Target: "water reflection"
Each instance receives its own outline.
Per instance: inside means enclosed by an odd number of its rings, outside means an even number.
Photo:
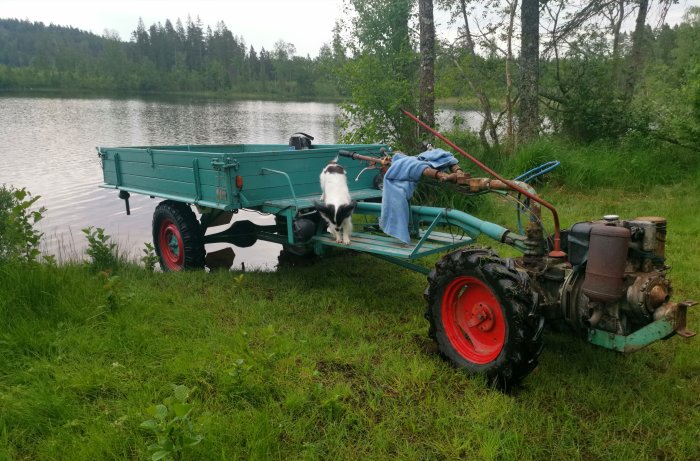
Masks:
[[[44,251],[63,259],[81,259],[86,242],[80,229],[90,226],[101,227],[118,242],[120,249],[135,257],[139,257],[144,242],[151,242],[151,218],[158,201],[143,196],[131,195],[131,217],[125,215],[123,202],[117,198],[117,192],[98,188],[102,178],[100,163],[95,150],[95,146],[243,143],[286,143],[292,132],[301,131],[314,135],[317,143],[335,143],[338,136],[336,124],[337,108],[334,104],[301,102],[190,100],[173,102],[167,101],[140,100],[3,97],[0,101],[0,137],[4,140],[0,152],[0,184],[10,184],[18,188],[25,187],[35,195],[42,195],[39,204],[47,208],[46,218],[38,226],[45,234]],[[280,245],[259,241],[253,248],[233,248],[237,255],[234,268],[244,263],[246,267],[272,269],[277,263]],[[249,216],[238,215],[237,219],[249,219],[262,225],[274,222],[273,218],[253,213]]]
[[[151,242],[151,218],[158,200],[136,195],[131,196],[131,216],[125,215],[123,202],[117,198],[118,192],[98,188],[102,181],[101,166],[95,150],[96,146],[253,143],[287,143],[289,136],[298,131],[312,134],[318,144],[335,143],[339,134],[336,120],[339,110],[335,104],[311,102],[195,100],[191,99],[170,100],[82,98],[0,97],[0,183],[26,188],[35,195],[42,195],[39,204],[47,208],[46,218],[38,226],[45,234],[44,251],[58,256],[60,260],[83,258],[86,241],[80,230],[88,226],[101,227],[118,242],[120,249],[134,257],[140,257],[144,242]],[[281,246],[267,242],[259,242],[251,248],[233,248],[237,255],[234,267],[274,269]],[[259,224],[272,224],[273,218],[243,212],[235,219],[248,219]],[[468,127],[477,128],[481,121],[478,113],[460,112]],[[451,125],[455,110],[441,111],[438,119],[443,129]]]

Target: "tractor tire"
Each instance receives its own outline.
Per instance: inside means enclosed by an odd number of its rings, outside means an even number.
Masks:
[[[537,293],[531,289],[528,275],[515,269],[512,260],[502,259],[490,250],[465,249],[450,253],[442,258],[428,276],[429,283],[424,295],[428,304],[426,317],[429,322],[429,336],[435,340],[442,356],[456,367],[474,375],[484,375],[490,384],[506,392],[515,386],[535,368],[543,346],[542,337],[544,318],[540,313]]]
[[[192,209],[186,204],[169,200],[165,200],[158,204],[154,212],[152,226],[154,246],[156,253],[159,257],[161,267],[163,271],[199,270],[204,268],[206,255],[202,229]]]

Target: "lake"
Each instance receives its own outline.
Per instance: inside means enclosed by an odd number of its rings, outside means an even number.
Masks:
[[[305,102],[206,100],[187,99],[176,100],[28,97],[0,97],[0,183],[18,188],[26,187],[33,195],[40,195],[39,204],[48,209],[38,227],[44,233],[43,252],[55,255],[61,261],[83,259],[87,241],[80,230],[89,226],[104,228],[122,250],[135,258],[140,256],[145,242],[152,242],[151,225],[152,213],[159,200],[137,195],[131,196],[131,216],[126,216],[123,202],[116,191],[98,188],[102,181],[101,165],[95,148],[101,146],[266,143],[287,143],[290,135],[299,131],[315,136],[314,143],[333,144],[339,138],[338,107],[331,103]],[[274,269],[281,246],[267,242],[259,242],[251,248],[234,248],[236,255],[234,268]],[[275,219],[254,213],[238,214],[236,219],[249,219],[260,224],[271,224]],[[439,115],[443,125],[448,125],[455,113],[447,109]],[[478,114],[472,112],[465,116],[470,127],[479,126]]]

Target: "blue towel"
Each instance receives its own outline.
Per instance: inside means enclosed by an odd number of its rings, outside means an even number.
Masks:
[[[393,155],[391,165],[384,177],[383,195],[379,225],[385,233],[409,244],[410,238],[408,226],[410,209],[409,201],[413,194],[416,186],[426,168],[440,169],[459,163],[454,155],[442,149],[433,149],[414,157],[398,152]]]

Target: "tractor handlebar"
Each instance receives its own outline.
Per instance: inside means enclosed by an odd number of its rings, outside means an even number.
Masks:
[[[378,163],[383,166],[387,166],[391,164],[391,157],[387,155],[385,149],[381,147],[380,152],[383,156],[381,157],[375,157],[371,156],[363,155],[345,150],[339,150],[338,153],[339,156],[350,158],[354,160],[361,160],[370,162],[371,165]]]

